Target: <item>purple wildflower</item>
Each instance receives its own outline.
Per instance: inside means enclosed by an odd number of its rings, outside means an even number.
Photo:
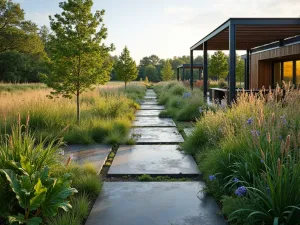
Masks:
[[[253,118],[249,118],[247,121],[247,124],[250,125],[253,123]]]
[[[235,183],[239,182],[239,179],[237,178],[233,178],[233,182]]]
[[[210,175],[209,177],[210,181],[216,180],[216,176],[214,175]]]
[[[264,163],[264,160],[262,159],[259,160],[261,161],[259,162]]]
[[[280,115],[280,119],[281,119],[283,124],[286,125],[288,124],[286,123],[288,123],[285,115],[281,116]]]
[[[191,93],[187,92],[185,92],[182,97],[183,99],[190,98],[192,96]]]
[[[251,133],[253,137],[258,137],[260,134],[261,133],[257,130],[252,130]]]
[[[247,192],[247,190],[245,186],[241,186],[235,190],[235,194],[240,197],[245,196]]]
[[[280,134],[279,136],[279,140],[283,140],[283,138]]]

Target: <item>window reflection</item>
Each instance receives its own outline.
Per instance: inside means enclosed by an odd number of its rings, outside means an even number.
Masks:
[[[300,60],[296,61],[296,82],[297,88],[300,84]]]
[[[291,82],[292,84],[293,82],[293,62],[291,61],[286,61],[288,62],[284,62],[283,65],[283,80],[287,83]]]

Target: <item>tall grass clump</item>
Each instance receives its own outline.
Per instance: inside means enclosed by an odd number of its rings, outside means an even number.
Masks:
[[[162,104],[166,106],[166,110],[165,110],[160,113],[160,117],[171,117],[178,121],[194,121],[201,116],[201,115],[206,109],[206,105],[202,94],[200,90],[195,90],[191,92],[190,90],[181,83],[173,81],[174,82],[162,82],[154,86],[154,90],[158,93],[158,100],[159,104]]]
[[[59,137],[63,137],[68,144],[116,143],[124,143],[127,141],[131,123],[134,118],[135,111],[140,107],[134,99],[139,99],[145,92],[145,85],[133,84],[128,87],[126,93],[117,85],[110,86],[108,85],[83,94],[81,101],[81,125],[76,124],[76,105],[74,99],[56,98],[50,99],[46,97],[50,91],[49,89],[41,90],[33,90],[22,92],[0,92],[0,124],[7,124],[8,131],[20,112],[21,115],[30,115],[30,128],[33,132],[36,138],[49,139],[54,139],[59,133]],[[2,132],[6,127],[0,125]],[[23,120],[20,122],[24,123],[27,121]]]
[[[298,103],[300,99],[300,90],[294,90],[286,85],[285,89],[278,88],[272,92],[267,93],[263,91],[258,95],[242,93],[230,108],[220,108],[213,112],[208,111],[197,122],[196,130],[186,141],[183,145],[184,150],[194,155],[208,185],[207,190],[223,203],[223,213],[235,224],[300,224],[300,218],[300,143],[300,108]]]

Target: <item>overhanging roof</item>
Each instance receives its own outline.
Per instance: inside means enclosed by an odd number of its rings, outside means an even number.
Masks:
[[[250,49],[267,44],[299,35],[300,35],[300,18],[230,18],[225,22],[190,48],[192,50],[203,50],[203,43],[207,41],[207,46],[208,50],[229,50],[229,28],[230,24],[236,25],[236,50],[245,50]]]
[[[184,68],[190,68],[190,64],[181,64],[183,65],[179,65],[177,68],[177,69]],[[193,64],[193,68],[196,69],[198,68],[201,69],[203,68],[203,64]]]

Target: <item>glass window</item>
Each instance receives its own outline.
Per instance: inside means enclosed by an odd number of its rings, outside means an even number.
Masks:
[[[281,83],[281,64],[279,61],[278,63],[274,63],[274,84],[272,85],[276,86]]]
[[[283,80],[287,83],[291,83],[292,85],[293,81],[293,61],[286,61],[288,62],[284,62],[283,65]]]
[[[300,60],[296,61],[296,86],[298,87],[300,84]]]

